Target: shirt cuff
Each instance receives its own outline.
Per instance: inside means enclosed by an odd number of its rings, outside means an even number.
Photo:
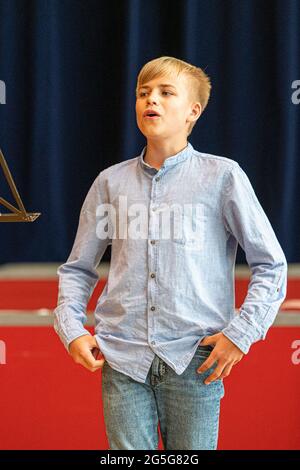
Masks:
[[[79,321],[74,319],[70,319],[65,316],[67,315],[57,315],[54,319],[54,329],[60,338],[66,349],[69,353],[69,346],[72,341],[81,336],[86,335],[92,335],[88,330],[84,328],[83,324]]]
[[[231,321],[227,327],[222,330],[222,333],[230,340],[245,354],[247,354],[252,344],[257,341],[261,338],[261,333],[255,326],[251,324],[246,320],[239,314]]]

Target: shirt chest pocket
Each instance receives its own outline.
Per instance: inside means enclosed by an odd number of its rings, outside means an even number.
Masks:
[[[173,242],[178,245],[188,250],[202,250],[204,247],[205,237],[207,225],[206,221],[205,208],[204,204],[198,203],[199,204],[188,205],[184,206],[184,210],[179,214],[174,214],[173,221]]]

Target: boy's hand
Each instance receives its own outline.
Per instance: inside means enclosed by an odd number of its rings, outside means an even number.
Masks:
[[[208,369],[217,361],[217,365],[214,371],[203,383],[208,384],[218,379],[222,379],[230,374],[232,367],[241,360],[244,355],[242,351],[221,332],[210,336],[205,337],[199,344],[202,345],[214,345],[214,348],[206,360],[197,371],[199,373],[205,372]]]
[[[93,336],[88,335],[84,335],[77,338],[70,343],[69,348],[69,352],[76,364],[80,364],[92,372],[94,372],[103,367],[105,359],[99,348],[98,344],[96,340]],[[97,358],[100,354],[101,359],[97,360]]]

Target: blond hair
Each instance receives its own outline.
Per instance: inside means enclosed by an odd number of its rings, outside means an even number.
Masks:
[[[137,97],[139,87],[151,80],[161,76],[169,76],[173,74],[177,76],[184,74],[190,79],[190,96],[193,102],[194,101],[200,102],[203,111],[207,105],[210,96],[211,86],[210,80],[209,78],[202,69],[177,58],[166,56],[162,56],[146,63],[140,71],[137,78],[136,95]],[[197,121],[198,120],[190,123],[188,131],[188,137],[191,133],[193,128]]]

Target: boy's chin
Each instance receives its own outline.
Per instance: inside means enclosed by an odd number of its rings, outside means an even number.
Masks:
[[[166,136],[164,133],[158,130],[157,130],[139,129],[142,134],[143,134],[146,139],[154,139],[165,138]]]
[[[155,140],[160,140],[165,139],[165,135],[164,137],[162,134],[144,134],[145,138],[149,141],[152,140],[154,141]]]

